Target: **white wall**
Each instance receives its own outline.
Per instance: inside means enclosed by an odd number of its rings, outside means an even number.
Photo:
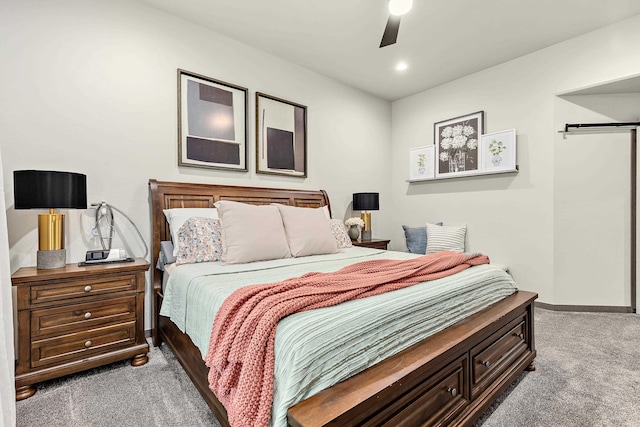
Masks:
[[[393,216],[391,237],[394,249],[403,249],[402,224],[419,225],[427,221],[468,224],[468,250],[488,253],[494,261],[509,265],[520,288],[539,292],[540,301],[553,304],[629,306],[628,144],[617,135],[590,136],[591,140],[562,142],[562,135],[557,132],[567,122],[619,121],[620,109],[613,108],[611,99],[597,100],[588,108],[577,106],[555,95],[640,73],[640,16],[639,16],[395,102],[392,106],[392,197],[399,214]],[[485,133],[517,128],[519,174],[407,184],[409,148],[433,144],[433,123],[479,110],[485,111]],[[627,154],[608,161],[604,158],[614,150],[614,146],[625,146]],[[626,112],[625,120],[639,120],[640,110]],[[602,195],[609,197],[603,204]]]
[[[625,227],[626,197],[617,186],[610,212],[595,200],[590,203],[589,185],[579,187],[571,183],[596,151],[566,167],[566,150],[557,131],[564,122],[620,117],[610,101],[590,105],[555,96],[568,91],[640,73],[640,17],[633,18],[487,70],[398,101],[391,104],[133,0],[100,1],[96,0],[11,0],[3,3],[0,24],[3,90],[0,105],[0,126],[12,270],[35,263],[37,229],[34,212],[13,210],[12,170],[27,168],[66,170],[87,173],[89,201],[106,200],[129,214],[149,241],[148,179],[299,188],[327,189],[336,217],[348,217],[351,192],[380,191],[382,210],[373,214],[375,236],[391,238],[391,249],[405,250],[401,224],[419,225],[429,220],[468,224],[469,250],[487,252],[495,261],[509,265],[521,288],[538,291],[542,302],[562,304],[628,305],[628,292],[622,283],[603,293],[601,279],[587,272],[593,264],[572,252],[582,229],[587,233],[604,218],[612,218],[616,225],[605,245],[617,250],[598,253],[598,261],[615,274],[615,281],[625,280],[627,269]],[[249,172],[241,173],[177,167],[176,68],[182,68],[250,88]],[[407,157],[411,147],[433,143],[433,122],[484,109],[486,132],[517,128],[520,174],[408,184]],[[278,177],[254,174],[254,91],[261,91],[308,106],[309,179]],[[89,238],[93,211],[67,211],[68,262],[78,262],[95,243]],[[139,256],[145,250],[122,220],[123,245]],[[613,168],[606,176],[612,184],[625,182],[627,170]],[[563,218],[572,218],[572,229],[561,228]],[[590,150],[607,141],[594,137]],[[584,211],[599,213],[585,218]],[[611,186],[600,185],[602,193]]]
[[[136,1],[120,0],[11,0],[3,3],[0,18],[0,47],[2,92],[0,106],[0,126],[12,269],[35,264],[37,245],[36,212],[13,210],[13,170],[29,168],[72,171],[86,174],[89,202],[105,200],[128,214],[150,242],[148,179],[290,188],[327,189],[336,218],[350,217],[351,193],[361,191],[380,191],[382,210],[374,214],[374,228],[382,237],[391,234],[390,172],[391,104]],[[249,172],[244,173],[177,167],[177,68],[184,69],[249,88]],[[308,179],[255,175],[254,99],[256,90],[308,106]],[[85,251],[96,246],[88,234],[93,222],[93,211],[67,211],[67,262],[83,261]],[[124,221],[119,223],[126,237],[124,244],[137,256],[144,254],[144,248]]]
[[[13,427],[16,423],[15,391],[14,380],[14,362],[15,358],[14,341],[14,321],[13,317],[11,283],[9,271],[9,256],[8,235],[5,208],[3,178],[0,174],[0,426],[7,427]],[[2,163],[2,157],[0,154],[0,172],[3,168]]]

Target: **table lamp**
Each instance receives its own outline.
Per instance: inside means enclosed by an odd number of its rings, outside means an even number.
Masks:
[[[354,211],[362,211],[361,216],[364,223],[364,227],[362,231],[362,240],[371,240],[372,236],[371,227],[371,213],[367,211],[375,210],[379,210],[379,193],[369,192],[364,192],[362,193],[354,193],[352,206]]]
[[[39,249],[37,253],[37,269],[49,269],[65,267],[66,262],[66,251],[64,247],[64,215],[54,213],[55,208],[87,209],[86,175],[77,173],[66,172],[31,170],[14,171],[14,209],[49,209],[49,214],[38,214]]]

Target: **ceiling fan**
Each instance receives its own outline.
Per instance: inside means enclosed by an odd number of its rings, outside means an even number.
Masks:
[[[389,0],[389,10],[390,14],[383,35],[380,46],[380,48],[396,43],[400,24],[401,16],[409,12],[412,7],[413,0]]]

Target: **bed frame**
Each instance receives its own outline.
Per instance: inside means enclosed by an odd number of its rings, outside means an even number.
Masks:
[[[288,423],[294,427],[367,425],[378,426],[471,425],[484,411],[524,370],[535,370],[533,363],[536,354],[534,342],[533,301],[538,297],[535,293],[520,291],[356,375],[291,407],[288,412]],[[157,263],[161,241],[170,239],[170,232],[162,211],[169,208],[210,207],[218,200],[231,200],[254,204],[279,203],[303,207],[329,206],[329,198],[324,190],[314,191],[167,182],[153,180],[149,181],[152,211],[153,266]],[[222,426],[229,426],[226,411],[208,387],[207,376],[208,370],[197,347],[167,318],[158,314],[162,300],[162,272],[153,268],[153,341],[156,346],[166,342]]]

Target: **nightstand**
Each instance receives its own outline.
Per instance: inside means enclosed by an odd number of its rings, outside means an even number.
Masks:
[[[390,240],[380,239],[359,240],[351,242],[355,246],[365,247],[369,248],[387,250]]]
[[[143,259],[137,259],[133,262],[113,263],[82,267],[70,263],[59,269],[39,270],[34,267],[21,268],[12,275],[12,284],[17,290],[18,332],[17,360],[15,380],[16,390],[16,400],[26,399],[36,392],[33,384],[103,365],[130,358],[133,366],[146,364],[149,348],[144,335],[144,315],[145,273],[150,265]]]

